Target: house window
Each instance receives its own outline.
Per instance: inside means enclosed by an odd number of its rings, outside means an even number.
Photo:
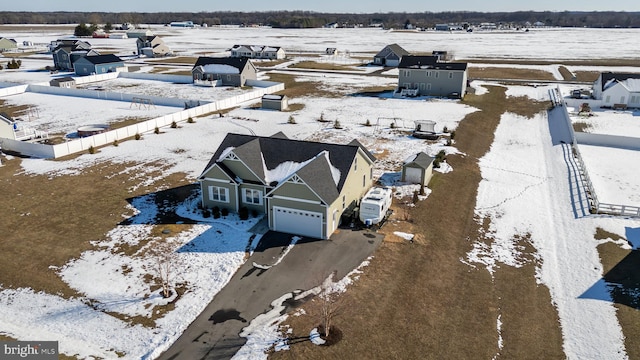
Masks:
[[[373,176],[373,168],[370,168],[370,180],[372,180]]]
[[[451,79],[453,78],[453,73],[451,72],[448,73],[448,78]]]
[[[262,205],[262,191],[254,189],[244,189],[243,192],[243,202],[250,204],[258,205]]]
[[[366,185],[366,175],[363,175],[363,179],[362,186],[365,187]]]
[[[431,83],[427,83],[426,86],[427,90],[431,90],[432,88]]]
[[[436,71],[435,74],[435,78],[438,78],[439,76],[439,72]]]
[[[610,101],[610,96],[607,96],[605,102],[605,103],[609,103]]]
[[[346,205],[346,195],[343,195],[342,204],[342,208],[345,209]]]
[[[407,77],[410,76],[410,70],[403,70],[403,76]]]
[[[624,104],[625,102],[625,96],[621,96],[620,101],[621,104]]]
[[[228,189],[226,188],[214,186],[209,186],[209,198],[212,202],[213,201],[228,203],[229,201],[229,196]]]
[[[357,160],[358,158],[357,157],[355,158],[354,171],[357,171],[357,164],[358,166]]]

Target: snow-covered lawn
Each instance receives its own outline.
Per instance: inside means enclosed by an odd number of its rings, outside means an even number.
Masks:
[[[631,110],[621,111],[595,108],[593,110],[593,116],[585,117],[581,116],[577,116],[577,109],[569,108],[570,114],[572,114],[571,118],[573,123],[583,123],[588,125],[584,132],[609,135],[626,136],[640,138],[640,110]]]
[[[199,222],[186,230],[169,236],[168,240],[176,243],[176,283],[187,284],[179,299],[161,297],[159,291],[151,292],[150,287],[156,284],[144,280],[146,274],[153,274],[154,258],[144,254],[152,245],[154,239],[150,234],[151,225],[141,225],[158,212],[151,195],[136,199],[133,203],[134,210],[143,216],[133,220],[132,225],[120,225],[107,234],[107,240],[94,242],[94,250],[87,251],[61,268],[53,268],[70,287],[78,291],[83,297],[66,299],[54,294],[36,293],[30,289],[0,289],[0,332],[19,339],[59,340],[60,352],[82,358],[116,358],[123,355],[128,359],[155,358],[172,344],[244,262],[245,250],[255,246],[260,237],[255,237],[250,245],[248,231],[259,219],[240,221],[233,214],[223,220],[203,219],[196,208],[198,193],[177,208],[178,214]],[[175,301],[175,308],[155,321],[155,328],[133,325],[105,312],[131,316],[151,317],[170,301]],[[118,249],[126,245],[135,246],[151,239],[135,255],[126,255]]]
[[[22,105],[30,108],[22,115],[17,117],[23,120],[25,126],[54,133],[74,133],[80,126],[92,124],[108,124],[119,121],[138,118],[149,119],[173,113],[182,110],[181,108],[165,106],[152,106],[148,108],[141,108],[129,102],[54,95],[29,92],[3,97],[7,105],[17,106]]]
[[[640,151],[597,146],[579,145],[580,152],[587,168],[599,201],[610,204],[640,206],[640,181],[638,167],[640,163]]]

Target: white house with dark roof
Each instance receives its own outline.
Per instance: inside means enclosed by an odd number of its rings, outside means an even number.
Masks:
[[[235,45],[230,49],[231,57],[241,58],[262,59],[271,59],[269,60],[283,59],[287,56],[283,48],[274,46],[254,45]]]
[[[287,139],[284,134],[280,133],[270,137],[234,134],[228,134],[213,155],[199,178],[202,192],[202,204],[204,208],[224,208],[236,212],[243,208],[268,216],[270,230],[327,240],[338,227],[343,211],[353,209],[373,183],[373,165],[375,158],[357,140],[345,145]]]
[[[594,99],[602,100],[601,106],[608,107],[619,107],[640,108],[640,73],[623,73],[603,72],[594,83],[593,92]]]

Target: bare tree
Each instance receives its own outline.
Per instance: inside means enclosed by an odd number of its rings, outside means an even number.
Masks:
[[[336,275],[336,271],[333,271],[323,282],[320,287],[320,291],[318,294],[318,298],[320,302],[320,313],[321,323],[324,329],[324,333],[325,339],[329,337],[333,321],[342,311],[346,306],[346,296],[333,280]]]
[[[172,295],[171,290],[173,286],[175,274],[176,274],[179,267],[179,259],[175,250],[177,247],[175,240],[168,239],[164,239],[157,243],[156,243],[150,248],[148,253],[152,260],[152,269],[156,276],[156,280],[157,280],[162,289],[162,295],[165,299]]]

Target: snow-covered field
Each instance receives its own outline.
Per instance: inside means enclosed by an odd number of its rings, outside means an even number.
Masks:
[[[626,228],[640,228],[640,220],[595,217],[573,218],[562,149],[551,144],[546,115],[527,120],[513,114],[504,114],[491,150],[480,162],[483,178],[478,191],[476,214],[492,218],[489,236],[495,240],[490,247],[477,246],[465,261],[485,264],[490,272],[497,265],[519,266],[521,259],[513,236],[529,234],[541,260],[537,280],[548,286],[560,316],[566,356],[573,359],[626,358],[623,339],[608,292],[602,285],[597,296],[582,296],[601,280],[602,270],[593,236],[596,226],[624,236]],[[117,250],[124,243],[137,243],[148,236],[149,227],[136,223],[117,227],[107,234],[108,241],[94,243],[94,248],[59,268],[52,269],[72,288],[85,295],[81,298],[66,299],[54,294],[37,293],[30,289],[0,289],[0,333],[21,339],[60,340],[60,351],[85,357],[113,358],[124,352],[126,359],[153,358],[169,346],[228,280],[242,262],[252,223],[231,219],[215,221],[198,216],[193,197],[180,206],[180,215],[198,222],[189,230],[175,235],[181,260],[190,263],[183,276],[190,290],[177,300],[175,309],[156,321],[156,328],[136,327],[103,312],[111,311],[125,315],[147,315],[164,301],[151,291],[141,279],[151,264],[142,256],[127,256]],[[356,138],[381,158],[375,175],[394,179],[403,160],[420,150],[435,155],[438,151],[457,152],[455,145],[433,144],[406,136],[414,120],[435,120],[436,130],[455,129],[459,121],[475,109],[452,100],[423,99],[405,100],[350,95],[365,87],[394,84],[394,78],[327,73],[289,72],[297,75],[297,81],[313,81],[344,96],[335,98],[293,98],[289,103],[305,105],[302,109],[291,113],[252,109],[246,104],[224,117],[200,118],[177,129],[166,129],[163,134],[145,134],[141,141],[129,141],[103,148],[96,155],[84,155],[65,161],[22,159],[24,173],[56,176],[79,174],[89,165],[104,162],[137,162],[141,172],[157,161],[164,164],[162,176],[180,172],[195,180],[228,131],[268,136],[279,131],[294,139],[316,139],[344,143]],[[508,33],[403,33],[369,29],[319,29],[299,30],[220,28],[181,30],[153,27],[161,35],[173,50],[186,54],[219,53],[236,43],[261,43],[285,47],[294,51],[322,52],[327,46],[371,55],[394,41],[410,51],[450,50],[462,58],[504,57],[533,59],[618,58],[640,58],[640,43],[626,40],[627,47],[616,46],[624,39],[636,39],[640,31],[625,29],[550,29]],[[130,113],[129,103],[114,104],[104,101],[84,99],[72,105],[75,113],[105,112],[104,121]],[[92,115],[70,119],[53,105],[41,105],[37,118],[48,121],[47,126],[74,130],[84,117],[96,122]],[[12,81],[39,82],[48,80],[47,72],[0,71],[0,82]],[[61,32],[33,33],[26,31],[6,32],[2,35],[43,44],[67,34]],[[509,86],[507,96],[528,96],[534,99],[547,99],[548,87]],[[133,40],[91,39],[93,46],[116,49],[131,54]],[[631,198],[640,187],[629,166],[627,185],[621,191],[616,184],[603,183],[619,196]],[[627,155],[607,156],[603,173],[620,172]],[[146,216],[156,214],[149,195],[133,203],[133,207]],[[24,94],[24,103],[48,104],[43,94]],[[262,358],[262,348],[243,349],[243,359]],[[46,60],[26,59],[25,70],[41,69]],[[333,129],[333,120],[338,120],[344,129]],[[289,115],[294,117],[297,124],[288,124]],[[401,129],[390,129],[392,119]],[[321,114],[329,123],[317,122]],[[483,83],[474,83],[481,94]],[[265,332],[251,329],[264,338]],[[279,335],[271,333],[274,343]],[[369,119],[372,126],[363,125]]]

